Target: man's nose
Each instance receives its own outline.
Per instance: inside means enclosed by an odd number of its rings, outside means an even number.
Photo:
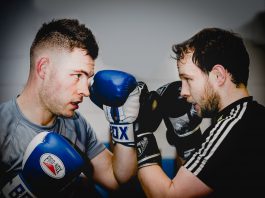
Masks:
[[[187,98],[188,98],[190,94],[189,88],[186,82],[184,81],[182,81],[182,85],[180,95],[182,96],[180,97]]]
[[[79,90],[79,94],[81,94],[85,97],[88,97],[90,95],[89,88],[89,83],[87,79],[83,79],[81,83],[80,84]]]

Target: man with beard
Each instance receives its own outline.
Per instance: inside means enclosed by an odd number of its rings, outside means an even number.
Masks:
[[[249,74],[249,56],[241,37],[235,33],[225,30],[217,28],[205,28],[183,43],[177,44],[172,47],[174,53],[176,54],[177,66],[182,83],[181,94],[188,102],[192,103],[199,116],[203,117],[212,118],[212,124],[204,131],[202,143],[196,151],[186,161],[179,169],[176,175],[172,180],[168,178],[159,165],[161,160],[156,156],[160,152],[155,145],[155,141],[151,144],[147,144],[145,150],[148,150],[148,156],[145,155],[146,162],[150,162],[150,157],[153,163],[143,163],[142,154],[137,149],[138,155],[138,166],[140,164],[138,172],[138,176],[141,184],[145,192],[148,197],[244,197],[263,197],[265,194],[264,170],[265,160],[264,154],[265,146],[264,142],[265,120],[265,107],[259,104],[248,93],[247,85]]]

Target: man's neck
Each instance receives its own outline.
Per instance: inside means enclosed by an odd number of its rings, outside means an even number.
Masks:
[[[24,89],[20,96],[17,99],[17,103],[20,109],[20,110],[27,119],[33,123],[42,126],[51,126],[54,122],[56,118],[56,115],[52,114],[47,108],[46,110],[40,99],[38,95],[32,91],[28,89]]]
[[[236,101],[245,97],[248,97],[249,95],[248,91],[246,87],[242,85],[238,86],[240,87],[234,87],[230,89],[225,90],[225,93],[222,94],[221,99],[221,105],[220,110],[224,109],[226,107]]]

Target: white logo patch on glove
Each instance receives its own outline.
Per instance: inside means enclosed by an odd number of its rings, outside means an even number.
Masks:
[[[141,92],[138,86],[129,95],[127,100],[126,101],[122,106],[118,107],[112,107],[104,105],[103,106],[106,118],[110,123],[110,127],[113,140],[116,142],[131,144],[134,144],[134,140],[133,123],[137,118],[139,112],[140,104],[139,100]]]

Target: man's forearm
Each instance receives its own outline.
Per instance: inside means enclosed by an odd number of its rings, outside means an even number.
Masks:
[[[136,152],[134,147],[128,147],[120,144],[116,144],[113,149],[113,152],[114,154],[112,159],[113,167],[114,174],[119,184],[125,183],[129,181],[135,174],[136,176],[137,165]]]

